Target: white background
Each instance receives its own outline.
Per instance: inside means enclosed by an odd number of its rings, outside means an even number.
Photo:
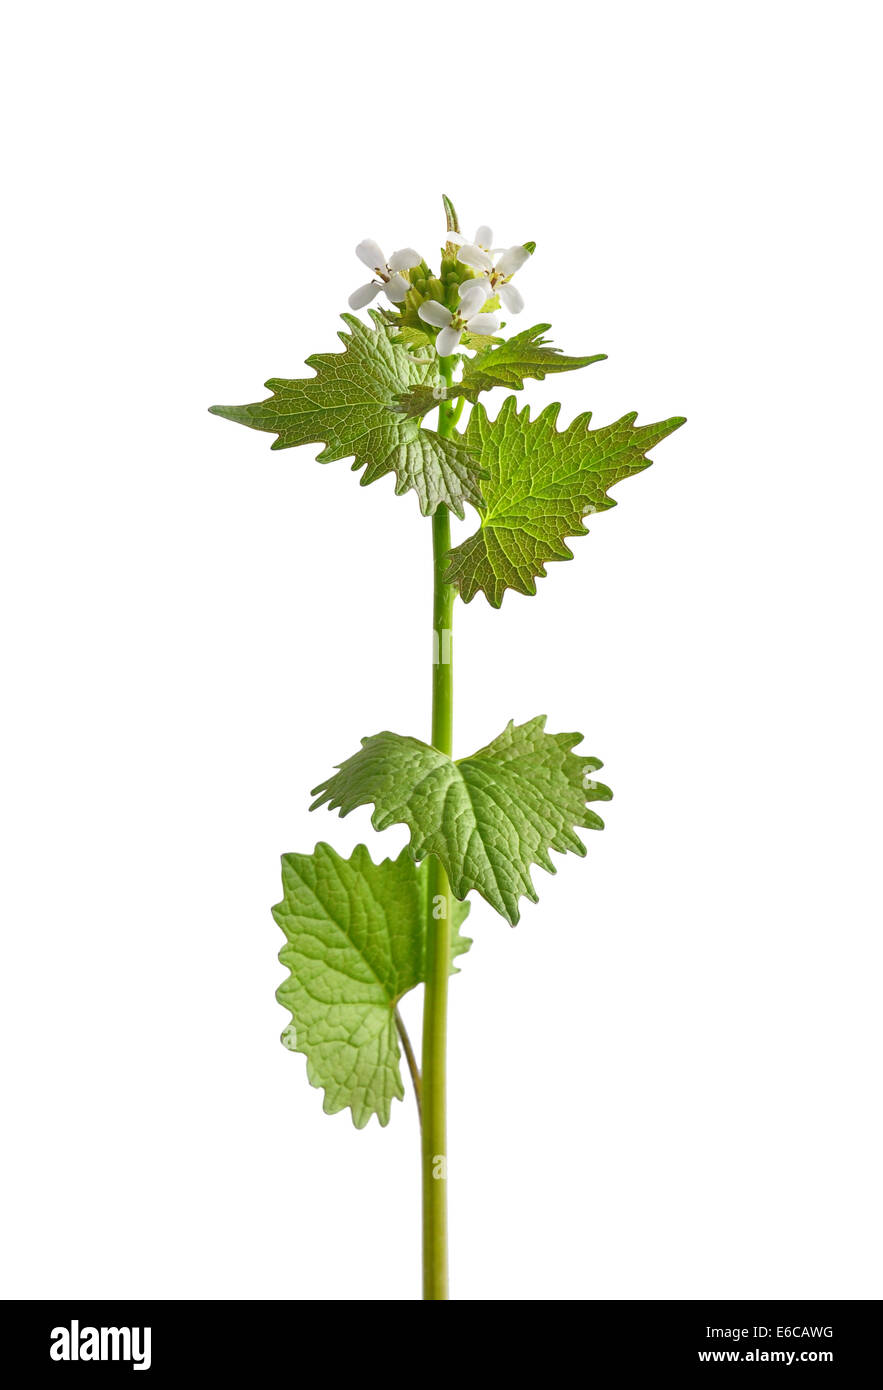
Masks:
[[[562,424],[588,405],[597,419],[689,417],[669,441],[530,598],[508,594],[499,613],[479,598],[456,612],[456,751],[467,754],[515,720],[547,712],[550,730],[580,728],[616,794],[585,861],[563,858],[514,932],[481,903],[469,922],[475,945],[452,989],[450,1147],[453,1295],[460,1299],[880,1297],[879,679],[880,381],[874,6],[792,3],[465,7],[179,3],[33,5],[7,18],[2,79],[5,162],[3,616],[2,1292],[7,1295],[411,1300],[419,1291],[418,1137],[410,1095],[385,1131],[324,1116],[301,1059],[279,1046],[278,855],[328,838],[344,854],[363,838],[377,859],[404,844],[403,827],[375,835],[365,809],[344,820],[307,809],[309,789],[378,729],[428,735],[430,527],[388,478],[363,491],[346,463],[316,465],[312,448],[271,453],[271,439],[208,415],[209,403],[261,400],[266,377],[302,375],[306,355],[336,348],[337,314],[363,275],[352,248],[363,236],[436,254],[444,190],[469,228],[489,220],[502,242],[536,239],[521,326],[548,320],[565,351],[610,354],[585,372],[529,385],[526,401],[563,400]]]

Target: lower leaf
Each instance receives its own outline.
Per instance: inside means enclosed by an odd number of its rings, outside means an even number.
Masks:
[[[388,1123],[392,1098],[403,1098],[395,1010],[403,995],[425,980],[424,958],[429,907],[429,865],[416,866],[407,848],[396,859],[374,864],[366,847],[359,845],[347,861],[326,844],[319,843],[312,854],[287,854],[282,857],[283,898],[272,911],[287,940],[278,958],[291,972],[277,992],[278,1001],[292,1013],[292,1022],[281,1037],[286,1046],[306,1056],[309,1083],[325,1090],[324,1110],[330,1114],[350,1106],[355,1127],[363,1128],[374,1113],[382,1126]],[[470,905],[453,901],[451,960],[469,949],[471,941],[458,934]]]

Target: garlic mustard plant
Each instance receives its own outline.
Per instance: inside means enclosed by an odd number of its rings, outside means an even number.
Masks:
[[[289,972],[276,995],[292,1016],[282,1042],[306,1057],[308,1080],[325,1091],[324,1111],[350,1110],[356,1128],[389,1121],[393,1101],[403,1099],[402,1052],[412,1079],[421,1127],[424,1299],[447,1299],[446,1029],[449,978],[472,943],[462,933],[471,894],[478,894],[510,925],[518,923],[521,898],[536,902],[532,866],[555,872],[550,852],[586,854],[578,829],[601,830],[604,824],[591,804],[609,800],[612,792],[595,777],[601,761],[576,751],[583,735],[547,732],[544,715],[506,726],[485,748],[453,758],[453,613],[456,599],[469,603],[479,593],[496,609],[508,590],[532,596],[548,562],[573,559],[567,540],[587,534],[584,518],[614,506],[609,487],[649,466],[648,451],[685,422],[679,417],[637,426],[635,413],[593,429],[589,412],[558,430],[558,405],[547,406],[534,420],[510,393],[492,419],[478,397],[497,388],[518,392],[526,380],[585,367],[605,355],[567,357],[546,339],[548,323],[500,337],[525,302],[512,277],[527,269],[536,244],[527,242],[494,249],[492,229],[482,224],[471,241],[462,234],[451,200],[445,197],[446,231],[437,270],[409,246],[386,258],[376,241],[360,241],[355,253],[374,277],[348,297],[351,309],[363,309],[382,293],[388,305],[368,311],[370,324],[344,313],[343,351],[308,357],[314,376],[267,381],[271,397],[251,405],[211,407],[213,414],[277,435],[273,449],[322,442],[321,463],[351,458],[364,486],[392,473],[397,496],[414,491],[422,515],[431,518],[433,663],[430,738],[385,731],[373,734],[314,789],[313,809],[326,805],[343,815],[369,804],[376,831],[403,822],[411,841],[399,856],[376,863],[362,844],[345,860],[328,843],[282,857],[282,898],[272,912],[286,939],[279,958]],[[420,1063],[399,1014],[399,1000],[418,985],[424,986]],[[463,519],[468,504],[478,523],[467,539],[452,545],[450,515]]]

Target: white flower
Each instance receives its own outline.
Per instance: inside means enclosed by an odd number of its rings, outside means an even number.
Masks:
[[[481,225],[477,229],[471,244],[468,238],[458,231],[448,231],[447,236],[447,241],[462,247],[463,245],[473,244],[489,254],[493,254],[492,250],[493,234],[491,228],[486,225]]]
[[[444,357],[454,352],[458,346],[463,332],[467,331],[474,334],[489,335],[496,333],[500,325],[499,316],[495,313],[481,312],[482,307],[491,293],[487,280],[483,277],[464,282],[459,288],[460,303],[456,314],[437,301],[429,300],[419,306],[418,315],[425,322],[440,329],[436,341],[436,348],[439,356]]]
[[[524,245],[514,245],[501,252],[491,248],[492,234],[489,227],[481,227],[477,230],[475,242],[462,244],[458,256],[459,261],[480,273],[487,281],[490,287],[488,296],[498,294],[502,303],[512,314],[520,313],[524,306],[524,300],[518,289],[510,283],[513,276],[530,257],[531,252]]]
[[[393,304],[398,304],[404,300],[410,286],[408,280],[399,272],[415,267],[421,263],[422,257],[412,248],[405,248],[394,253],[387,262],[383,252],[375,241],[369,239],[360,242],[355,253],[362,262],[375,272],[379,279],[361,286],[349,296],[348,305],[355,310],[363,308],[382,290]]]

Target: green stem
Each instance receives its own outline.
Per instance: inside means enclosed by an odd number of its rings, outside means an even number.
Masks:
[[[448,1299],[447,1244],[446,1048],[448,982],[450,970],[451,890],[444,868],[433,855],[429,869],[429,908],[422,1052],[423,1295],[426,1300]],[[446,507],[440,505],[432,519],[434,581],[433,627],[432,746],[451,756],[452,752],[453,683],[452,678],[452,622],[454,589],[442,579],[451,545],[450,516]],[[454,407],[444,400],[439,407],[439,433],[448,438],[454,429]],[[450,387],[453,373],[453,358],[440,359],[442,379]]]

